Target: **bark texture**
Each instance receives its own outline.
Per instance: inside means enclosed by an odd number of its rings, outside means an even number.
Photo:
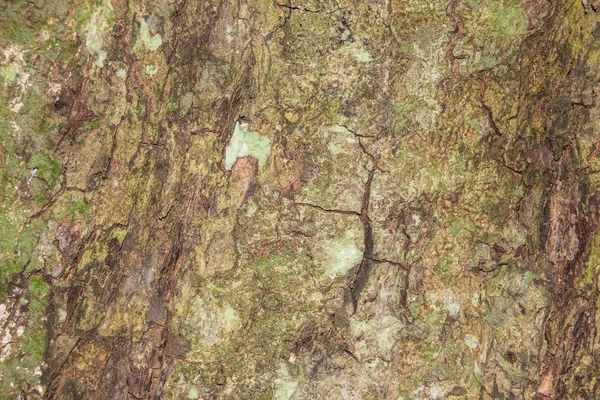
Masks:
[[[0,11],[0,397],[64,399],[568,399],[600,399],[599,223],[600,211],[600,5],[597,0],[305,0],[3,0]]]

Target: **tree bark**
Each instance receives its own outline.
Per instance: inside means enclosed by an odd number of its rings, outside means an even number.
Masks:
[[[599,307],[600,217],[600,20],[598,0],[452,0],[298,1],[232,0],[8,0],[0,5],[0,392],[3,398],[93,399],[595,399],[600,398]]]

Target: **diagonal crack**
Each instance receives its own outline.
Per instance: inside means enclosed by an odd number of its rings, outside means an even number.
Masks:
[[[364,235],[364,248],[363,257],[350,288],[350,292],[353,308],[353,313],[356,313],[358,299],[367,282],[373,266],[373,234],[371,220],[368,214],[372,181],[376,170],[375,168],[370,170],[368,178],[365,184],[360,215],[360,219],[363,227]]]

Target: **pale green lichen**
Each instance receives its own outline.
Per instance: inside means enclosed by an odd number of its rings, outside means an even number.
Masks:
[[[402,328],[402,324],[396,319],[388,316],[383,318],[381,322],[381,328],[377,332],[377,342],[379,350],[384,354],[388,354],[392,349],[397,340],[397,335],[398,331]]]
[[[158,73],[158,69],[156,66],[152,65],[149,65],[145,67],[145,71],[147,75],[152,76],[156,75],[157,71]]]
[[[475,293],[472,297],[471,302],[474,307],[478,307],[480,303],[480,297],[479,293]]]
[[[152,35],[150,32],[148,24],[143,17],[140,21],[140,38],[145,47],[150,51],[154,51],[158,49],[162,44],[162,38],[160,34],[156,34]]]
[[[121,68],[114,74],[118,77],[124,80],[126,79],[127,75],[126,70],[122,68]]]
[[[343,51],[352,56],[356,61],[369,65],[373,63],[374,59],[372,55],[358,43],[353,42],[351,43],[345,43],[344,48],[343,46]]]
[[[289,400],[294,394],[296,390],[299,383],[298,379],[295,379],[290,376],[289,372],[285,363],[280,363],[278,374],[278,378],[275,380],[276,388],[275,398],[278,400]]]
[[[473,36],[478,40],[485,40],[485,38],[490,38],[498,44],[502,44],[503,41],[511,39],[516,36],[525,34],[527,29],[527,22],[522,5],[518,1],[502,0],[486,0],[470,2],[476,12],[476,19],[466,22],[467,30],[473,32]]]
[[[466,334],[464,340],[464,342],[469,348],[474,349],[478,347],[479,343],[479,342],[478,338],[471,334]]]
[[[232,136],[229,143],[226,148],[225,167],[226,170],[231,170],[236,160],[247,156],[251,156],[257,159],[260,167],[264,166],[270,153],[271,148],[269,139],[255,132],[248,132],[248,123],[241,123],[237,122]]]
[[[523,280],[524,284],[528,287],[533,283],[536,278],[537,280],[537,275],[531,271],[526,271],[523,276]]]
[[[348,145],[352,146],[356,144],[356,139],[352,133],[345,127],[338,124],[334,124],[325,134],[325,137],[329,139],[328,149],[332,155],[337,155],[344,152],[344,148]]]
[[[444,298],[445,308],[448,312],[450,317],[454,318],[458,318],[460,311],[460,304],[456,300],[454,291],[449,288],[445,290]]]
[[[190,388],[188,394],[188,399],[195,400],[199,398],[199,394],[197,389],[194,387],[192,388]]]
[[[112,5],[109,0],[105,5],[96,10],[92,15],[86,26],[86,35],[85,39],[86,43],[86,47],[90,53],[96,55],[95,65],[101,68],[104,66],[104,62],[107,56],[107,52],[102,49],[103,43],[103,37],[112,24],[114,17],[114,13]]]
[[[229,26],[227,26],[226,29],[226,33],[225,37],[228,42],[231,43],[233,40],[233,35],[232,37],[233,29]]]
[[[350,270],[360,263],[363,257],[362,253],[357,246],[354,238],[351,232],[348,232],[342,239],[333,239],[325,241],[325,251],[327,255],[326,274],[332,278],[345,275]]]

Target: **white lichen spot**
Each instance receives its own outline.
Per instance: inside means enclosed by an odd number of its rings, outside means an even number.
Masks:
[[[436,385],[432,385],[429,389],[430,398],[435,400],[443,398],[445,393],[444,392],[440,387]]]
[[[344,275],[362,261],[363,255],[359,248],[357,246],[352,232],[348,232],[342,239],[333,239],[325,241],[325,252],[327,256],[327,262],[325,266],[327,275],[332,279],[336,277]]]
[[[4,322],[8,316],[10,314],[7,312],[6,305],[4,304],[0,304],[0,323]]]
[[[65,322],[67,315],[66,311],[62,309],[60,310],[59,311],[59,322],[61,323]]]
[[[115,75],[120,78],[124,80],[126,79],[127,75],[126,70],[122,68],[117,71],[116,71]]]
[[[19,90],[16,94],[14,98],[10,99],[9,108],[13,113],[18,113],[23,106],[21,99],[26,90],[33,85],[29,81],[30,73],[26,72],[28,69],[24,59],[23,53],[15,46],[10,46],[3,50],[2,51],[2,59],[0,62],[0,81],[6,86],[12,85],[17,86]],[[11,121],[11,125],[13,129],[14,133],[18,133],[20,130],[15,121]]]
[[[415,214],[414,214],[411,216],[414,222],[415,226],[415,227],[419,227],[421,224],[421,217],[419,215]]]
[[[26,64],[24,60],[23,53],[15,46],[10,46],[2,51],[2,64],[0,67],[0,77],[3,78],[5,85],[16,83],[20,86],[22,91],[26,89],[29,73],[25,72],[26,68]]]
[[[103,50],[99,50],[97,54],[97,58],[95,63],[96,65],[97,66],[101,68],[104,66],[104,62],[106,58],[107,54],[107,52]]]
[[[299,381],[291,377],[285,363],[280,363],[278,374],[278,376],[275,381],[276,389],[275,399],[279,400],[289,400],[294,394],[297,388]]]
[[[162,39],[161,35],[157,33],[153,35],[150,32],[149,26],[143,17],[140,21],[140,38],[145,47],[150,51],[154,51],[158,49],[162,44]]]
[[[0,355],[0,362],[2,362],[7,358],[10,353],[12,347],[11,343],[12,339],[12,335],[10,331],[10,324],[9,327],[5,328],[0,344],[2,345],[2,349]]]
[[[233,29],[229,26],[227,26],[226,29],[226,33],[225,37],[228,42],[231,43],[233,40],[234,39],[232,35],[233,31]]]
[[[455,300],[455,295],[452,289],[447,289],[445,293],[444,299],[445,307],[448,312],[450,317],[455,318],[459,317],[460,309],[460,304],[456,301]]]
[[[148,65],[147,67],[146,65],[145,71],[147,75],[152,76],[156,75],[157,71],[158,73],[158,68],[153,65]]]
[[[478,338],[471,334],[466,334],[464,340],[464,342],[469,348],[474,349],[478,347],[479,342]]]
[[[225,170],[231,170],[236,160],[247,156],[251,156],[257,159],[260,167],[264,166],[270,153],[271,148],[269,139],[255,132],[248,132],[248,123],[242,123],[236,122],[233,134],[226,148],[225,163]]]

